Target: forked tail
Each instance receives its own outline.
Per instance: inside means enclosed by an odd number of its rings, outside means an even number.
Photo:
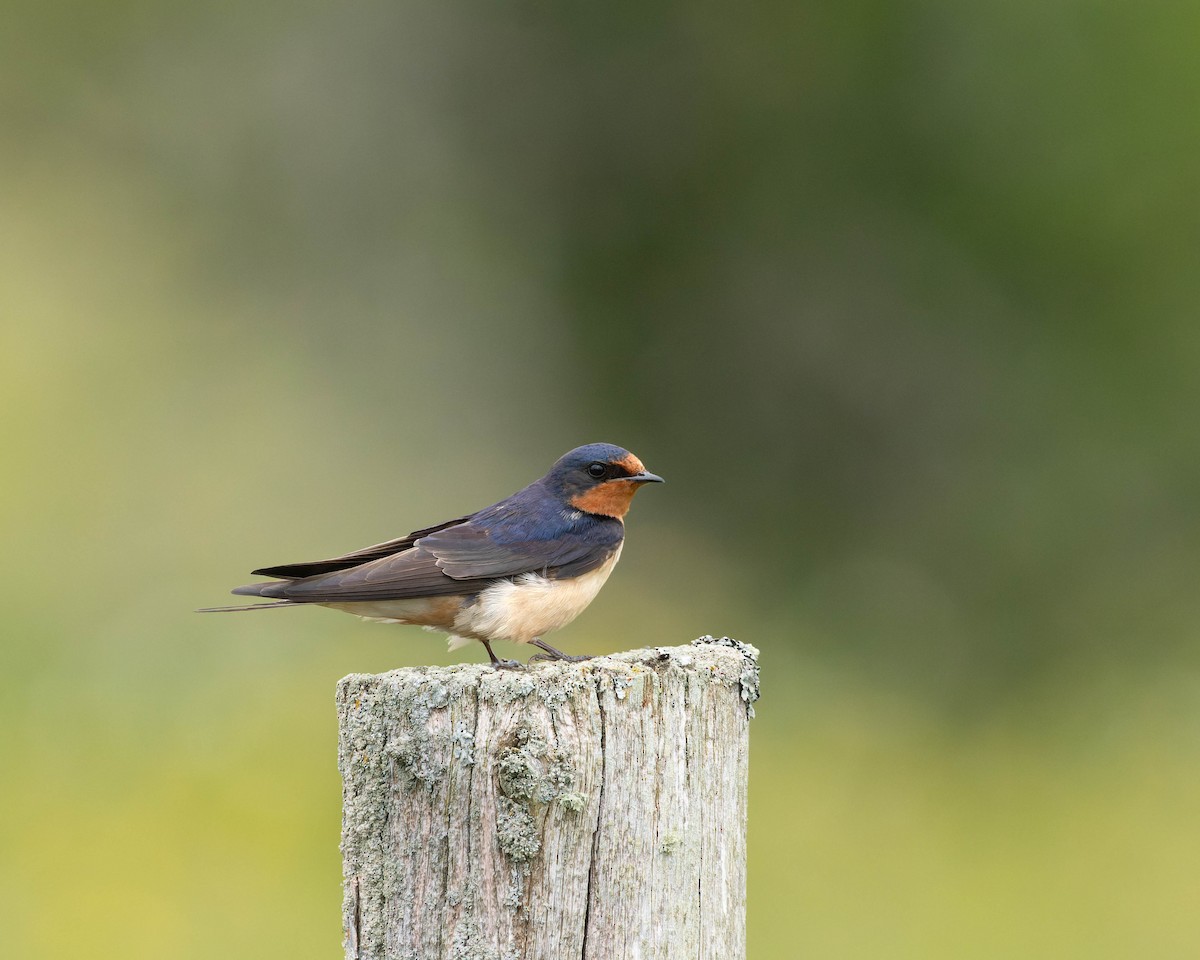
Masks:
[[[234,612],[256,610],[272,609],[304,605],[296,603],[290,600],[282,600],[274,602],[257,604],[222,606],[198,609],[196,612],[206,613],[207,612]]]

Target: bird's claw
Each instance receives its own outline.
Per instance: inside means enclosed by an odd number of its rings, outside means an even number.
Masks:
[[[592,659],[594,655],[581,655],[553,654],[544,652],[536,654],[530,657],[528,661],[530,664],[537,661],[582,662]]]
[[[525,666],[516,660],[508,659],[498,659],[492,662],[492,667],[497,670],[519,670]]]

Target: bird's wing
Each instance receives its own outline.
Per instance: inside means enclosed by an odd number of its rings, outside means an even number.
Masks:
[[[420,548],[434,555],[438,566],[446,575],[457,580],[506,577],[528,572],[537,572],[556,578],[578,576],[601,565],[610,555],[620,541],[623,528],[591,530],[586,534],[573,531],[551,538],[509,539],[497,540],[489,528],[468,523],[422,536],[419,542]]]
[[[320,561],[286,564],[253,570],[252,574],[295,580],[331,573],[360,565],[364,563],[410,550],[418,538],[470,521],[472,514],[413,532],[406,536],[367,547],[341,556]]]
[[[601,565],[619,545],[621,536],[610,531],[593,537],[569,536],[556,539],[537,539],[498,543],[487,529],[467,522],[418,538],[412,549],[333,572],[293,582],[273,585],[265,595],[312,603],[334,603],[466,594],[478,591],[490,581],[532,572],[554,577],[575,577]]]

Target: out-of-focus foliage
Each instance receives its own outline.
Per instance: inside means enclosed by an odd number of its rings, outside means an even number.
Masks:
[[[7,5],[0,46],[0,402],[4,608],[0,660],[0,955],[27,958],[287,958],[336,955],[340,939],[333,683],[342,674],[448,659],[438,639],[318,610],[197,618],[255,565],[329,555],[484,505],[538,475],[565,448],[599,438],[627,445],[670,482],[639,497],[621,570],[561,645],[593,652],[725,632],[763,648],[764,697],[754,729],[749,952],[766,958],[1193,958],[1200,952],[1196,891],[1200,808],[1198,402],[1200,6],[1051,3],[495,4],[461,2],[17,3]]]

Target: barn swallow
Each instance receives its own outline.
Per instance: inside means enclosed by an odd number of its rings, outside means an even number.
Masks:
[[[328,560],[259,568],[251,573],[278,579],[233,588],[232,594],[271,598],[270,603],[205,609],[199,612],[223,612],[311,605],[330,607],[373,621],[416,625],[449,635],[450,651],[480,640],[495,667],[516,667],[517,662],[498,658],[490,645],[495,639],[531,644],[543,651],[533,659],[583,660],[549,646],[541,637],[572,622],[595,598],[620,558],[624,536],[624,519],[633,497],[643,484],[663,481],[630,452],[613,444],[595,443],[576,448],[559,459],[542,478],[486,509]]]

